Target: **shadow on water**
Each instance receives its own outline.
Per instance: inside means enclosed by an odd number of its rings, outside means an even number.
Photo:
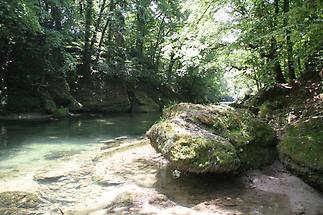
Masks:
[[[241,175],[232,175],[220,176],[212,174],[201,175],[193,174],[184,174],[177,178],[174,176],[173,171],[168,167],[160,169],[156,176],[157,181],[154,185],[154,188],[179,205],[192,208],[195,207],[209,208],[214,211],[230,211],[234,214],[256,214],[271,215],[282,214],[286,215],[291,214],[289,200],[287,196],[262,191],[253,189],[249,186],[249,182],[247,178]]]

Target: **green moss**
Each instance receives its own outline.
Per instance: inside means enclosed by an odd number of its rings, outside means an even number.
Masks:
[[[0,208],[0,214],[3,215],[23,215],[30,214],[26,209],[18,208]]]
[[[263,147],[255,145],[246,145],[237,150],[239,159],[240,159],[242,168],[245,169],[258,168],[258,167],[271,164],[277,157],[277,153],[275,147]]]
[[[218,140],[214,140],[201,137],[182,136],[175,141],[170,153],[170,159],[172,160],[173,166],[175,166],[179,169],[188,169],[192,172],[227,172],[236,170],[239,166],[239,161],[236,154],[234,147],[230,144],[223,144]]]
[[[270,102],[267,101],[263,103],[259,108],[259,113],[258,113],[261,118],[266,118],[271,114],[272,110],[270,106]]]
[[[323,149],[323,126],[321,118],[312,118],[305,121],[299,122],[297,125],[289,127],[286,132],[281,143],[279,145],[279,149],[282,154],[286,155],[299,164],[316,169],[323,171],[323,155],[322,157]]]
[[[38,198],[35,194],[24,192],[14,191],[10,191],[12,192],[4,192],[0,193],[0,208],[33,208],[37,207],[40,202]]]
[[[271,145],[274,141],[274,131],[267,124],[262,121],[258,119],[247,110],[241,110],[234,112],[231,109],[231,112],[227,112],[222,117],[218,117],[216,122],[213,126],[214,132],[229,139],[233,144],[237,147],[248,144],[265,145]]]
[[[57,108],[55,103],[53,99],[50,94],[46,91],[42,91],[44,92],[40,92],[40,95],[42,102],[43,109],[48,113],[54,113],[56,111],[56,107]]]
[[[154,148],[165,156],[175,168],[186,171],[201,173],[202,172],[213,172],[217,173],[234,172],[241,168],[239,164],[246,165],[242,168],[258,167],[273,161],[274,155],[274,131],[264,122],[260,120],[248,110],[240,109],[235,109],[231,107],[210,105],[205,106],[185,103],[181,103],[167,109],[161,122],[153,126],[147,134]],[[239,162],[242,158],[243,162]]]
[[[207,172],[213,172],[220,173],[236,171],[239,167],[240,163],[234,147],[226,140],[217,136],[202,136],[198,133],[192,134],[184,131],[182,127],[168,120],[166,120],[153,126],[147,134],[151,141],[152,146],[159,152],[163,154],[171,163],[173,167],[180,170],[198,173]]]
[[[56,110],[53,115],[53,116],[57,118],[63,118],[68,116],[69,114],[69,109],[67,108],[61,107],[57,109]]]

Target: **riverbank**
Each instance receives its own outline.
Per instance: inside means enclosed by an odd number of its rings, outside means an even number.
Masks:
[[[5,177],[1,177],[1,192],[16,190],[35,193],[40,197],[42,203],[36,208],[32,209],[31,212],[43,214],[89,214],[194,214],[311,214],[315,215],[323,212],[323,196],[296,177],[291,175],[278,163],[262,169],[248,172],[244,175],[229,177],[222,177],[211,175],[182,175],[178,172],[170,170],[167,165],[167,161],[154,151],[147,140],[124,140],[114,147],[103,150],[100,148],[105,144],[98,145],[96,149],[71,156],[63,156],[48,167],[31,171],[23,178],[17,179]]]

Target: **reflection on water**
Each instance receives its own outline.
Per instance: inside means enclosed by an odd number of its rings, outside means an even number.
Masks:
[[[133,137],[143,135],[148,128],[160,117],[157,113],[154,114],[124,114],[102,115],[89,115],[55,121],[54,120],[36,121],[29,120],[27,121],[0,121],[0,169],[7,169],[19,165],[30,165],[37,164],[44,160],[54,160],[92,148],[102,140],[110,139],[120,136],[124,136]]]

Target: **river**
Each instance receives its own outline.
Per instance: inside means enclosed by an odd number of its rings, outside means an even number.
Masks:
[[[152,149],[142,137],[147,129],[159,118],[159,114],[126,114],[98,115],[87,115],[59,120],[40,120],[0,121],[0,191],[23,191],[36,193],[43,203],[30,214],[167,214],[262,214],[266,215],[285,214],[322,214],[323,199],[322,195],[296,177],[291,175],[277,163],[261,170],[253,170],[239,176],[189,175],[169,169],[165,160]]]

